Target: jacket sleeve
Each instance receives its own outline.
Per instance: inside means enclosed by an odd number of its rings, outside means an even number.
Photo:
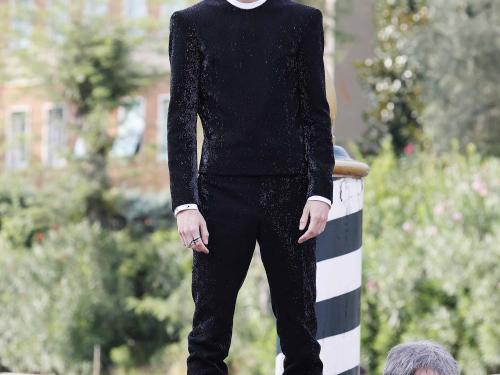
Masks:
[[[194,29],[180,12],[176,11],[170,17],[169,52],[169,58],[171,70],[170,83],[170,101],[168,109],[167,122],[168,163],[170,178],[172,209],[182,204],[191,203],[199,204],[197,184],[197,148],[196,129],[198,106],[198,86],[200,67],[200,55],[199,40]]]
[[[333,152],[333,145],[332,128],[329,105],[327,100],[325,82],[325,70],[323,58],[324,47],[323,13],[318,9],[314,9],[307,22],[299,47],[299,73],[301,105],[304,125],[304,133],[309,183],[307,196],[319,195],[332,201],[333,195],[333,185],[332,174],[335,163]]]

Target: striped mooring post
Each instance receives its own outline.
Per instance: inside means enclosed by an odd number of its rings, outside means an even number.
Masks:
[[[315,307],[318,325],[317,339],[321,346],[320,356],[324,365],[323,375],[352,375],[359,374],[360,366],[360,306],[362,271],[362,220],[364,176],[368,174],[368,166],[364,163],[353,160],[341,146],[334,146],[335,166],[333,173],[333,201],[325,231],[317,237],[317,246],[316,250],[317,266],[316,284],[317,295]],[[277,342],[275,375],[282,375],[284,356],[281,351],[279,336]]]

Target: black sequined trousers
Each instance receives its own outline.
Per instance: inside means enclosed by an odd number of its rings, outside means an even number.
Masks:
[[[224,360],[229,352],[233,326],[233,317],[238,292],[246,276],[257,242],[270,287],[272,307],[275,316],[280,343],[284,356],[284,375],[321,375],[323,366],[319,356],[320,346],[315,338],[317,326],[315,311],[316,279],[315,238],[298,245],[297,240],[306,230],[299,230],[299,222],[307,196],[307,176],[301,175],[279,176],[230,176],[199,174],[198,183],[200,202],[199,208],[207,223],[209,234],[209,254],[200,253],[193,250],[192,294],[195,305],[192,329],[188,336],[189,355],[187,359],[188,375],[217,375],[228,374],[228,368]]]

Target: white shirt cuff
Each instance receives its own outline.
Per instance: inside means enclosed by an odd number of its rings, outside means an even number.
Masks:
[[[198,208],[197,204],[191,203],[189,204],[184,204],[176,207],[174,211],[175,216],[180,212],[184,210],[191,209],[198,209]],[[324,197],[315,195],[308,198],[308,200],[315,200],[324,202],[331,206],[331,200],[328,199]]]
[[[192,209],[198,209],[198,208],[197,204],[191,203],[187,204],[185,204],[177,206],[174,211],[174,216],[176,216],[180,211]]]
[[[309,196],[308,200],[314,200],[321,201],[327,203],[330,207],[332,204],[332,203],[330,199],[321,196],[315,195],[310,197]]]

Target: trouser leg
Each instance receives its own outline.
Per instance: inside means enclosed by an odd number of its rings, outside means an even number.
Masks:
[[[307,197],[307,179],[303,176],[265,178],[261,186],[261,201],[260,224],[258,238],[262,259],[270,286],[272,308],[276,318],[281,347],[284,355],[284,375],[322,375],[323,365],[319,357],[320,346],[316,339],[317,325],[315,311],[316,287],[316,263],[315,252],[316,238],[311,239],[301,244],[296,243],[305,230],[299,230],[299,222]]]
[[[251,198],[256,196],[257,180],[244,179],[228,176],[218,176],[200,175],[198,181],[200,201],[200,211],[206,220],[209,233],[208,254],[193,251],[192,294],[195,305],[192,329],[188,336],[188,347],[189,355],[187,359],[188,375],[220,375],[229,373],[224,360],[228,354],[231,341],[234,311],[238,292],[246,276],[256,243],[257,220],[255,202]]]

